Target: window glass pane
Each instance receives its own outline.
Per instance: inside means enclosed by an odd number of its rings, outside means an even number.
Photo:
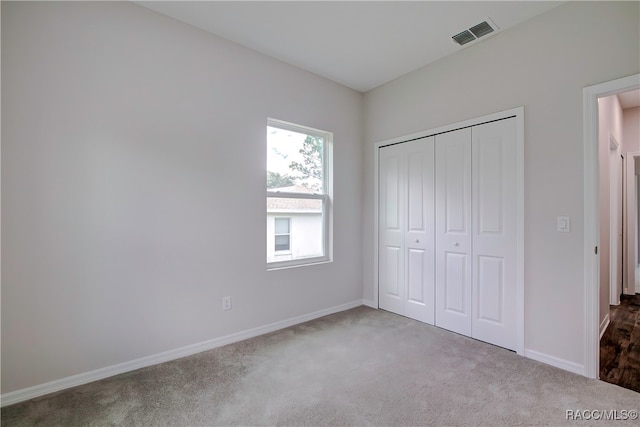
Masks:
[[[277,251],[290,250],[290,236],[288,235],[276,235],[275,238],[275,250]]]
[[[323,152],[324,138],[316,135],[309,135],[288,130],[267,126],[267,188],[293,192],[323,193]]]
[[[275,233],[276,235],[281,234],[289,234],[289,218],[275,218]]]
[[[332,137],[331,133],[273,119],[268,119],[267,124],[267,165],[266,169],[267,199],[267,262],[271,268],[286,267],[305,264],[305,260],[321,262],[327,261],[331,243],[330,229],[331,207],[331,176],[325,176],[326,172],[331,170],[331,159]]]
[[[267,250],[267,262],[287,261],[324,256],[324,232],[323,199],[311,199],[289,198],[267,197],[267,223],[269,232]],[[289,251],[283,255],[278,252]]]
[[[322,200],[318,199],[305,199],[289,198],[267,197],[267,212],[279,212],[284,215],[294,213],[322,213]],[[279,218],[276,218],[276,223]]]

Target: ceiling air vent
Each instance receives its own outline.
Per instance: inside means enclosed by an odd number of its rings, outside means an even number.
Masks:
[[[470,28],[459,33],[452,37],[455,42],[461,46],[476,40],[480,38],[496,31],[498,27],[489,19],[488,19]]]
[[[479,38],[490,33],[494,31],[494,30],[491,26],[487,21],[483,21],[483,22],[472,27],[468,30],[476,37]]]
[[[465,30],[465,31],[459,33],[452,37],[454,41],[460,45],[463,45],[470,42],[475,40],[476,38],[469,30]]]

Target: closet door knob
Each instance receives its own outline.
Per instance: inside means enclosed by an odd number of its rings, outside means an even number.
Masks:
[[[420,240],[416,239],[415,243],[419,243],[419,241]]]
[[[456,242],[455,241],[454,246],[458,247],[460,245],[458,244],[460,243]]]

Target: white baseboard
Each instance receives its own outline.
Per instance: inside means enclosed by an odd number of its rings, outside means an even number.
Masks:
[[[362,301],[364,305],[371,308],[377,309],[379,308],[377,303],[373,300],[370,300],[366,299]]]
[[[600,331],[599,338],[602,339],[602,337],[604,334],[610,323],[610,313],[607,313],[600,325]]]
[[[232,334],[152,355],[64,378],[3,394],[0,397],[0,403],[2,407],[72,387],[92,382],[123,373],[188,356],[205,351],[282,329],[335,313],[363,305],[363,300],[357,300],[349,303],[343,304],[318,311]]]
[[[524,356],[531,359],[568,371],[574,373],[585,376],[585,366],[583,365],[553,356],[538,352],[533,350],[525,349]]]

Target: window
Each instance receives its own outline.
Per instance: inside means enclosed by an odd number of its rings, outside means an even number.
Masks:
[[[331,155],[332,133],[276,120],[269,119],[267,123],[267,244],[267,269],[296,266],[330,261],[331,243]]]
[[[290,218],[278,218],[278,217],[274,219],[275,227],[274,226],[275,231],[274,234],[275,248],[275,252],[286,251],[290,251]]]

